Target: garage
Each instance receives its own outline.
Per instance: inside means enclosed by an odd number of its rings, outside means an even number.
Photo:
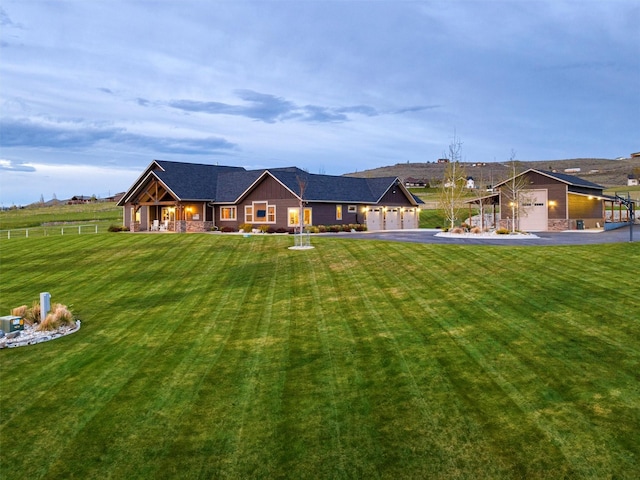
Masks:
[[[521,193],[519,197],[519,230],[530,232],[539,231],[546,231],[548,228],[548,191],[545,189],[532,189]]]

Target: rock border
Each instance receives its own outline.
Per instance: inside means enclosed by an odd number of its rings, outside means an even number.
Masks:
[[[37,330],[31,325],[25,325],[24,330],[20,330],[15,332],[10,332],[0,339],[0,349],[9,348],[14,348],[18,347],[38,344],[72,334],[80,330],[81,324],[81,320],[76,320],[74,327],[65,326],[52,331],[41,331]],[[19,335],[12,337],[11,336],[19,331]]]

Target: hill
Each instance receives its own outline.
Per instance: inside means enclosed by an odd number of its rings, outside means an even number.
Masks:
[[[519,161],[522,170],[533,168],[564,173],[568,169],[575,171],[566,172],[592,182],[609,188],[627,185],[627,175],[635,173],[637,177],[640,172],[640,157],[613,160],[609,159],[583,158],[557,160],[525,161]],[[433,162],[424,163],[398,163],[394,165],[345,174],[345,176],[360,177],[372,177],[395,176],[405,179],[411,177],[425,181],[431,184],[437,184],[443,179],[445,164]],[[490,162],[484,163],[464,162],[467,174],[475,179],[477,183],[489,185],[497,183],[509,177],[509,170],[505,162]]]

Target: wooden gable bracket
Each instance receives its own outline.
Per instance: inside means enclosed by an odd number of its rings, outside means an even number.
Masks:
[[[173,201],[169,202],[162,202],[161,200],[168,192],[157,180],[153,180],[155,181],[150,182],[146,189],[142,191],[139,197],[140,203],[165,204],[173,203]]]

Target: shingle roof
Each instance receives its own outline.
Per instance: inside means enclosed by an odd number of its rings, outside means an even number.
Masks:
[[[156,161],[162,170],[155,169],[154,174],[181,200],[215,200],[218,181],[219,174],[234,172],[247,172],[243,167],[235,167],[199,164],[165,161]]]
[[[528,173],[531,172],[537,173],[554,179],[573,186],[590,188],[602,190],[605,187],[572,175],[536,169],[531,168],[515,176],[519,177]],[[510,181],[512,177],[507,180],[500,182],[493,187],[498,187]]]
[[[572,175],[542,170],[533,170],[542,174],[556,179],[568,184],[577,186],[593,188],[604,189],[604,187],[600,185],[594,183]]]
[[[297,180],[302,179],[306,181],[306,186],[303,198],[308,201],[323,202],[347,202],[376,203],[393,184],[397,180],[396,177],[364,178],[323,175],[309,173],[294,167],[286,168],[268,169],[271,174],[298,196],[300,188]]]
[[[155,176],[166,185],[179,200],[191,200],[227,203],[234,203],[263,175],[271,175],[280,182],[294,194],[298,196],[300,192],[299,179],[306,181],[306,188],[303,196],[306,201],[327,202],[377,203],[390,188],[398,183],[398,188],[401,188],[397,177],[362,178],[312,174],[295,167],[253,170],[246,170],[241,167],[234,167],[155,160],[148,168],[146,172]],[[143,174],[127,193],[127,197],[133,194],[147,174]],[[417,203],[422,203],[416,196],[410,196]]]

